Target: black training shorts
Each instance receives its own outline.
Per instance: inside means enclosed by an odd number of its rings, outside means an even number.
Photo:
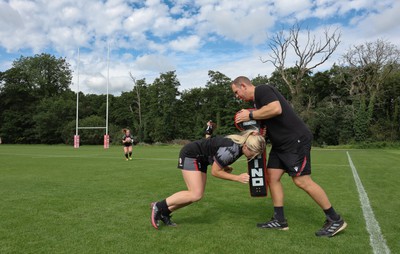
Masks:
[[[296,150],[295,148],[292,152],[288,152],[276,150],[272,147],[271,152],[270,150],[268,161],[267,168],[273,168],[282,169],[286,171],[290,176],[295,177],[293,176],[310,175],[311,173],[311,159],[310,155],[311,147],[311,140],[302,141],[298,140],[296,146]]]
[[[180,152],[178,163],[178,168],[183,170],[196,171],[200,171],[204,173],[207,173],[207,168],[209,164],[203,157],[199,157],[193,158],[194,157],[190,155],[190,144],[189,146],[187,145],[182,148]]]

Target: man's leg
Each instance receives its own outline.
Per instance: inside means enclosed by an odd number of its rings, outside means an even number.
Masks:
[[[318,231],[316,233],[317,236],[324,236],[331,237],[335,235],[346,228],[347,224],[336,212],[332,206],[324,190],[316,183],[312,179],[310,175],[304,175],[302,176],[296,176],[292,177],[293,182],[300,188],[304,190],[323,210],[327,218],[323,227]]]
[[[318,184],[313,181],[310,175],[304,175],[302,176],[293,176],[292,179],[296,186],[304,190],[323,210],[329,209],[332,206],[325,192]]]
[[[281,181],[280,181],[282,176],[285,172],[284,170],[275,168],[267,168],[267,175],[268,183],[273,203],[274,207],[274,215],[271,220],[264,223],[257,223],[257,227],[263,228],[274,229],[287,230],[288,226],[284,216],[284,212],[283,208],[284,202],[284,196],[283,187]]]

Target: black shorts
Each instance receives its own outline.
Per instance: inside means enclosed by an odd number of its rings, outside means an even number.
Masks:
[[[182,170],[195,171],[199,171],[205,173],[207,173],[207,168],[209,164],[208,161],[201,157],[200,158],[198,157],[194,158],[188,153],[188,149],[191,149],[187,146],[184,146],[180,152],[178,163],[178,168]]]
[[[311,141],[302,141],[298,140],[297,147],[293,152],[288,152],[276,150],[272,148],[269,154],[267,168],[272,168],[283,169],[291,176],[311,175],[311,158],[310,154],[311,148]]]
[[[124,146],[127,147],[133,146],[132,143],[124,143]]]

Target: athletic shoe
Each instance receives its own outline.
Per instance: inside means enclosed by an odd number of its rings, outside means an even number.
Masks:
[[[286,220],[282,221],[279,221],[273,217],[272,216],[271,220],[264,223],[259,223],[258,222],[257,227],[261,228],[270,229],[284,230],[288,230],[289,229],[288,224]]]
[[[320,230],[315,233],[316,236],[321,237],[332,237],[336,235],[338,233],[343,230],[347,227],[347,223],[340,217],[340,219],[336,221],[330,220],[332,219],[327,218],[323,226]]]
[[[177,226],[177,224],[171,221],[171,216],[166,216],[161,214],[161,219],[164,223],[164,224],[168,226],[175,227]]]
[[[159,223],[161,218],[161,213],[158,208],[157,206],[157,202],[152,202],[154,203],[151,203],[152,210],[151,215],[151,220],[152,226],[156,229],[160,228],[159,227]]]
[[[126,162],[127,161],[130,159],[126,158]]]
[[[132,157],[130,157],[129,160],[132,160]]]

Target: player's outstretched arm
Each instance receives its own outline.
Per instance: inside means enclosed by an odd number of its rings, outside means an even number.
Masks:
[[[212,165],[211,172],[213,176],[226,180],[234,181],[242,183],[248,183],[249,181],[249,176],[247,173],[243,173],[239,175],[232,174],[227,172],[228,170],[233,171],[230,169],[229,168],[226,172],[218,163],[214,162]]]

